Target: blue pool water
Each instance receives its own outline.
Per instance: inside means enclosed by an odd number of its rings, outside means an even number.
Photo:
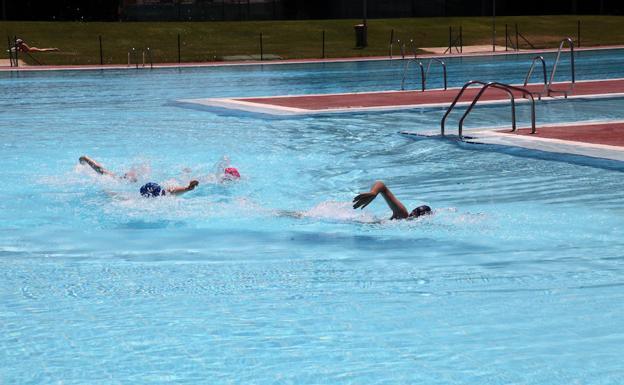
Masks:
[[[271,119],[267,117],[182,108],[176,100],[190,98],[294,94],[398,89],[401,64],[385,62],[252,66],[150,71],[90,71],[0,74],[0,264],[0,384],[139,384],[143,383],[288,384],[615,384],[624,381],[622,303],[624,299],[624,192],[621,167],[541,156],[537,153],[468,147],[437,140],[415,141],[397,134],[400,129],[427,130],[438,128],[443,109],[427,109],[396,112]],[[512,55],[508,57],[449,59],[449,82],[455,87],[472,78],[521,83],[531,57]],[[624,118],[623,99],[542,102],[537,109],[539,123]],[[198,177],[200,188],[179,198],[140,199],[137,186],[98,176],[76,162],[85,153],[118,173],[134,168],[141,182],[182,183]],[[359,191],[366,191],[376,179],[383,179],[409,208],[428,203],[437,211],[434,216],[407,222],[384,221],[391,215],[380,197],[362,212],[350,209],[350,201]],[[624,77],[623,51],[578,52],[578,74],[581,79]],[[508,107],[478,107],[469,119],[472,126],[508,124]],[[237,183],[218,184],[214,166],[225,157],[242,172]],[[528,119],[523,106],[519,120]]]

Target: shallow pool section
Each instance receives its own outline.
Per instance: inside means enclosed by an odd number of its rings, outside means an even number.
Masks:
[[[402,129],[425,130],[437,128],[443,109],[274,119],[249,115],[223,115],[178,107],[173,101],[184,98],[357,91],[368,86],[357,81],[358,65],[368,69],[384,63],[357,63],[347,70],[345,64],[176,70],[0,74],[0,88],[13,90],[0,96],[0,265],[0,384],[244,383],[261,384],[615,384],[624,378],[621,356],[624,286],[624,186],[622,168],[536,156],[528,151],[492,151],[439,140],[414,141],[396,133]],[[96,175],[76,161],[87,153],[118,174],[133,168],[141,182],[154,181],[169,185],[200,179],[200,188],[180,198],[142,199],[136,185]],[[621,99],[560,101],[540,104],[539,118],[549,122],[622,118]],[[381,196],[363,211],[350,209],[351,198],[381,178],[410,209],[423,203],[433,206],[436,215],[412,221],[392,222]],[[468,126],[507,124],[509,109],[503,106],[476,108]],[[239,182],[219,183],[215,173],[224,157],[243,174]],[[351,79],[329,81],[328,68]],[[500,62],[478,59],[495,70]],[[465,58],[456,71],[469,71]],[[519,120],[527,117],[526,107],[520,107]],[[600,62],[602,51],[586,60]]]

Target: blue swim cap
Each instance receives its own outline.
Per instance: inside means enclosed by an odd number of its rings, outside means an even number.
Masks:
[[[157,197],[161,195],[165,195],[165,190],[162,189],[161,186],[156,183],[151,182],[144,185],[140,188],[140,194],[145,197]]]

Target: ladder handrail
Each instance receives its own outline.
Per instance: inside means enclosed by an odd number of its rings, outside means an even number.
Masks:
[[[13,41],[11,41],[11,37],[7,36],[9,48],[9,57],[10,59],[11,67],[19,67],[19,51],[17,41],[17,37],[14,36]]]
[[[443,69],[444,86],[444,90],[447,90],[447,72],[446,63],[442,60],[438,58],[434,57],[429,60],[425,74],[424,81],[426,87],[426,81],[428,78],[429,72],[432,62],[436,62],[440,63]]]
[[[461,141],[463,138],[463,123],[468,114],[469,114],[483,94],[489,87],[500,89],[506,91],[510,98],[511,102],[512,127],[512,131],[515,131],[516,127],[515,101],[515,98],[512,91],[506,87],[502,87],[494,82],[489,82],[483,86],[479,92],[475,97],[460,120],[458,128],[458,135]]]
[[[531,112],[532,134],[536,133],[535,118],[535,101],[531,92],[523,88],[497,82],[486,82],[475,80],[471,80],[464,85],[456,96],[444,115],[441,121],[441,135],[445,136],[445,122],[448,116],[455,106],[467,88],[474,84],[478,84],[482,86],[481,90],[477,94],[459,122],[459,128],[458,135],[460,139],[463,139],[463,122],[467,116],[487,89],[491,87],[506,91],[510,97],[512,104],[512,132],[516,131],[515,104],[515,97],[512,91],[516,91],[529,96],[531,100]]]
[[[137,50],[134,47],[128,50],[128,67],[131,65],[132,61],[131,59],[134,59],[137,70],[139,65]]]
[[[422,63],[422,62],[417,61],[414,57],[414,59],[407,59],[404,68],[402,80],[401,85],[401,91],[405,90],[405,83],[408,72],[409,66],[411,62],[415,62],[419,65],[420,69],[421,77],[421,89],[424,93],[425,89],[425,80],[424,67]]]
[[[415,59],[417,58],[417,56],[416,49],[413,38],[412,40],[411,38],[409,44]]]
[[[146,61],[145,62],[146,54],[147,54],[150,66],[150,69],[153,69],[153,61],[151,49],[148,47],[142,51],[143,67],[145,67]]]
[[[406,49],[405,43],[400,43],[402,42],[398,39],[397,38],[397,42],[399,46],[401,53],[401,58],[404,59],[405,59],[405,47]]]
[[[459,100],[467,88],[475,84],[479,84],[483,86],[488,83],[477,80],[471,80],[464,84],[464,85],[460,90],[449,107],[448,108],[441,121],[441,136],[445,136],[445,122],[448,116]]]
[[[509,89],[522,93],[524,97],[529,96],[531,100],[531,134],[536,134],[536,126],[535,103],[535,99],[532,92],[525,88],[515,86],[503,83],[495,82],[496,83]]]
[[[546,68],[546,64],[544,59],[543,56],[537,56],[533,58],[529,71],[528,71],[524,81],[524,87],[526,87],[534,70],[537,60],[541,61],[543,72],[543,78],[545,90],[548,86],[547,72]]]
[[[535,103],[534,98],[531,92],[523,88],[518,87],[498,82],[490,82],[483,86],[460,120],[458,134],[461,140],[463,138],[462,134],[463,130],[463,123],[465,119],[477,103],[485,91],[490,87],[505,90],[510,97],[511,103],[512,125],[512,132],[515,132],[517,128],[516,121],[515,96],[513,95],[513,91],[521,92],[523,95],[529,95],[531,99],[531,125],[532,129],[531,133],[535,134],[536,130],[535,109]]]
[[[10,63],[10,67],[12,67],[14,66],[13,57],[14,52],[13,52],[16,48],[11,44],[11,40],[9,36],[7,36],[7,40],[8,46],[7,44],[8,50],[7,50],[9,57]]]
[[[574,42],[570,37],[566,37],[560,41],[560,43],[556,59],[555,60],[548,85],[548,89],[547,89],[549,96],[551,92],[563,92],[567,98],[567,94],[573,90],[575,83],[575,74],[574,51]],[[566,42],[569,44],[570,50],[571,79],[571,84],[568,90],[561,91],[553,90],[552,87],[560,58],[563,47]]]
[[[135,68],[138,69],[139,67],[139,52],[135,47],[129,49],[127,54],[128,62],[127,66],[130,67],[134,61]],[[146,55],[149,62],[151,70],[153,67],[153,58],[151,49],[148,47],[141,50],[141,59],[142,61],[141,66],[143,69],[146,65]]]

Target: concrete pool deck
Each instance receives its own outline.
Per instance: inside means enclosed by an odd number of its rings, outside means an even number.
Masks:
[[[179,102],[209,107],[213,107],[265,114],[287,116],[376,111],[389,111],[407,109],[434,107],[448,107],[460,89],[454,88],[449,90],[411,91],[386,91],[362,93],[311,95],[244,98],[183,100]],[[624,122],[596,122],[592,123],[572,123],[561,125],[538,125],[537,134],[530,134],[530,129],[522,128],[515,132],[495,130],[483,130],[471,131],[465,141],[471,143],[493,144],[526,148],[550,152],[571,154],[624,161]],[[573,94],[568,99],[581,98],[591,99],[624,96],[624,79],[580,81],[575,84]],[[491,88],[482,95],[481,104],[508,104],[510,99],[504,91]],[[458,105],[465,105],[471,102],[480,88],[468,88],[460,100]],[[532,84],[527,87],[532,92],[543,91],[544,85]],[[422,136],[439,136],[439,132],[424,133],[404,133]],[[527,102],[519,92],[513,92],[518,101]],[[558,83],[556,89],[566,89],[569,83]],[[560,94],[542,99],[564,99]]]
[[[250,60],[206,62],[160,63],[153,63],[153,69],[174,68],[190,68],[265,65],[279,65],[321,63],[335,63],[348,62],[402,60],[401,56],[396,54],[392,56],[369,56],[325,58],[286,59],[282,60]],[[137,69],[135,65],[117,64],[48,65],[29,65],[17,67],[11,67],[7,60],[0,63],[0,72],[23,71],[65,71],[88,70],[133,70]],[[427,53],[418,55],[418,59],[465,57],[482,57],[489,56],[556,53],[558,48],[526,49],[515,51],[502,49],[497,47],[497,51],[481,51],[446,54]],[[624,49],[624,45],[605,45],[599,46],[576,47],[574,51],[596,51],[620,49]],[[138,69],[150,69],[149,63],[145,66],[138,65]],[[412,58],[406,55],[406,59]]]
[[[531,134],[531,128],[519,128],[516,132],[512,132],[508,129],[479,129],[467,130],[464,134],[464,141],[468,143],[498,145],[524,148],[554,153],[569,154],[620,161],[624,161],[624,121],[612,121],[608,122],[588,122],[538,126],[536,134]],[[401,133],[408,136],[440,138],[439,131],[431,132],[413,132],[405,131]],[[454,133],[452,129],[449,135],[453,137]]]
[[[447,90],[435,89],[424,91],[386,91],[355,93],[271,96],[267,97],[186,99],[179,102],[208,107],[215,107],[257,113],[262,113],[272,115],[304,115],[377,111],[389,111],[405,109],[436,107],[448,107],[458,93],[459,88],[451,88]],[[624,79],[578,81],[575,86],[574,93],[567,98],[595,98],[619,96],[624,96]],[[481,104],[501,104],[508,103],[509,98],[506,92],[498,89],[490,88],[482,95]],[[470,103],[478,92],[480,88],[468,88],[460,99],[458,105],[464,105]],[[539,84],[531,84],[526,87],[530,92],[541,92],[545,86]],[[556,83],[558,89],[565,89],[570,83]],[[563,98],[560,93],[556,96],[542,98],[547,99]],[[519,102],[522,97],[521,93],[513,92]]]

